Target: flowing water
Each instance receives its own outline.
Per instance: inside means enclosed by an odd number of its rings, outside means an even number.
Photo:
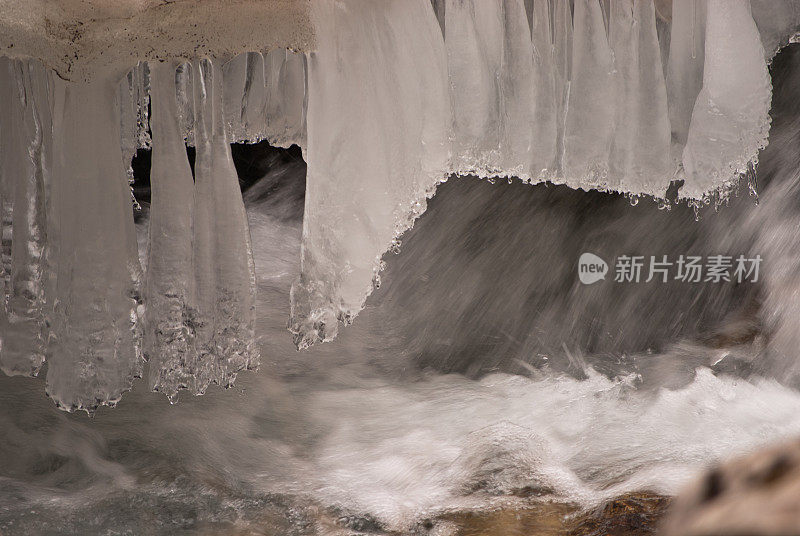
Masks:
[[[363,311],[335,342],[296,352],[286,328],[290,287],[298,272],[305,166],[296,156],[262,148],[251,151],[264,167],[264,176],[245,191],[258,280],[257,331],[263,363],[257,373],[241,373],[233,390],[212,389],[202,398],[182,393],[174,406],[140,381],[115,409],[103,408],[94,417],[60,412],[42,393],[42,380],[0,377],[0,532],[4,534],[298,534],[407,532],[445,534],[435,520],[449,513],[553,501],[588,507],[633,490],[671,495],[700,470],[716,460],[800,433],[800,398],[794,365],[800,316],[796,310],[797,179],[800,114],[795,88],[800,84],[800,52],[792,46],[774,62],[773,131],[758,170],[758,205],[746,186],[725,205],[696,211],[682,204],[660,210],[655,202],[552,186],[452,178],[442,186],[423,217],[404,238],[399,254],[387,253],[383,283]],[[762,255],[761,273],[757,282],[614,282],[613,273],[591,286],[578,281],[577,262],[582,252],[592,252],[610,263],[619,256]],[[147,249],[147,204],[137,223],[141,256]]]

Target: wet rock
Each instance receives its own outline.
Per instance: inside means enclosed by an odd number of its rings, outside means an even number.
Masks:
[[[449,514],[437,521],[436,526],[443,522],[449,529],[448,536],[552,536],[569,534],[565,529],[565,520],[575,512],[575,508],[568,505],[556,503],[545,503],[521,509],[506,508],[484,511],[469,511]],[[426,534],[438,534],[432,531]]]
[[[733,460],[709,471],[684,491],[675,501],[667,516],[662,534],[666,536],[800,536],[800,439],[792,442],[760,451],[745,457]]]
[[[567,533],[571,536],[642,536],[656,533],[657,526],[670,503],[670,499],[663,496],[645,493],[625,495],[610,502],[601,508],[580,517],[572,529]]]
[[[558,502],[532,504],[522,508],[500,508],[484,511],[468,511],[447,514],[430,523],[427,532],[419,530],[416,534],[458,536],[643,536],[655,534],[659,523],[670,502],[668,497],[647,493],[632,493],[617,498],[598,508],[588,511],[580,511],[576,506]]]

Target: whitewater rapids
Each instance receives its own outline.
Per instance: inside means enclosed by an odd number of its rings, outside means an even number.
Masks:
[[[141,385],[114,410],[101,410],[92,421],[83,415],[62,413],[41,397],[35,380],[0,378],[3,437],[0,442],[0,529],[4,535],[69,533],[168,534],[216,526],[257,526],[265,511],[280,509],[291,529],[301,534],[308,517],[302,506],[329,505],[354,517],[372,517],[386,529],[402,530],[448,509],[485,508],[521,484],[539,486],[547,497],[589,505],[633,489],[672,493],[708,463],[800,432],[800,393],[771,380],[717,376],[702,366],[689,384],[675,390],[640,390],[634,374],[612,380],[590,370],[582,381],[563,374],[535,378],[496,372],[477,381],[458,374],[416,373],[402,370],[411,365],[403,355],[383,348],[367,315],[335,343],[298,354],[284,335],[285,317],[279,313],[261,319],[258,328],[265,362],[258,374],[245,375],[234,392],[213,389],[203,397],[185,396],[173,407]],[[281,222],[252,205],[249,214],[255,247],[260,299],[271,302],[261,309],[279,311],[297,269],[298,225]],[[493,493],[467,494],[488,463],[498,464]],[[295,511],[295,527],[288,512]]]

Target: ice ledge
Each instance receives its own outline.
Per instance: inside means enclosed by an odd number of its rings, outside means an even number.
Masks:
[[[319,49],[309,63],[308,172],[301,275],[293,287],[291,328],[299,349],[335,338],[340,323],[351,323],[380,279],[383,255],[423,210],[416,210],[446,174],[472,174],[487,178],[516,176],[527,182],[553,181],[584,190],[592,189],[663,198],[672,179],[684,180],[679,198],[696,205],[724,199],[740,176],[757,165],[758,151],[767,144],[771,87],[766,61],[797,27],[799,1],[691,0],[658,3],[659,13],[653,0],[575,1],[570,0],[482,2],[478,0],[434,0],[432,13],[421,13],[421,1],[375,3],[350,0],[315,4]],[[451,130],[445,137],[431,125],[421,127],[430,137],[407,136],[405,131],[423,116],[433,124],[442,110]],[[402,64],[410,58],[440,58],[444,52],[448,78],[442,82],[440,66],[417,64],[406,70]],[[430,45],[426,53],[416,56],[404,35],[413,34]],[[431,31],[429,16],[434,13],[443,32]],[[413,93],[420,87],[428,88],[425,100]],[[365,50],[380,50],[384,57],[369,57]],[[350,145],[372,149],[353,155]],[[671,4],[671,15],[665,23],[666,4]],[[392,175],[399,166],[405,171],[402,177]],[[391,119],[373,127],[373,119]],[[374,81],[366,92],[362,80]],[[404,88],[397,80],[414,81]],[[439,99],[444,84],[449,94]]]

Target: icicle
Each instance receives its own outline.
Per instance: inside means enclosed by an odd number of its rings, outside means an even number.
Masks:
[[[570,5],[570,0],[554,0],[553,25],[553,49],[556,103],[557,107],[557,133],[556,142],[557,160],[556,164],[559,171],[563,176],[564,136],[572,66],[573,28],[573,20]]]
[[[706,0],[672,1],[672,17],[669,58],[667,73],[667,89],[672,137],[672,146],[671,153],[674,160],[679,163],[687,138],[694,105],[703,83],[703,75],[705,52]]]
[[[131,201],[120,145],[120,117],[116,100],[118,85],[116,77],[98,76],[94,82],[68,84],[57,80],[53,120],[54,159],[52,193],[54,220],[58,229],[57,241],[53,246],[57,273],[55,309],[53,323],[55,338],[47,374],[47,391],[58,405],[68,410],[83,409],[91,413],[100,405],[114,405],[131,385],[133,377],[141,374],[141,364],[136,337],[137,260],[132,255],[136,248]]]
[[[150,91],[150,74],[148,62],[140,62],[133,71],[134,75],[133,80],[135,86],[134,93],[134,98],[137,105],[138,137],[138,148],[151,148],[149,117]]]
[[[750,164],[757,161],[758,151],[766,145],[770,122],[771,83],[758,30],[751,15],[749,0],[708,0],[703,86],[694,107],[686,146],[683,153],[683,162],[687,181],[679,192],[681,197],[701,198],[713,191],[731,186],[748,168]]]
[[[668,77],[668,66],[669,60],[670,40],[672,9],[671,1],[667,2],[664,0],[654,0],[654,6],[656,14],[656,29],[659,46],[661,63],[663,72],[662,76],[666,81]]]
[[[14,112],[14,106],[16,101],[13,83],[13,68],[12,61],[5,57],[0,57],[0,325],[6,324],[6,296],[10,288],[11,266],[10,237],[12,212],[7,219],[6,213],[11,205],[13,192],[10,188],[11,182],[13,162],[11,155],[13,154],[14,140],[11,134],[11,128]],[[2,339],[0,339],[0,360],[2,357]]]
[[[532,21],[534,112],[531,128],[532,128],[531,179],[551,178],[556,169],[557,129],[559,99],[556,93],[556,78],[552,40],[549,0],[536,0],[532,7]]]
[[[500,73],[500,108],[502,127],[499,148],[500,153],[499,165],[503,175],[527,179],[531,177],[533,123],[536,101],[532,39],[523,0],[502,0],[502,59]]]
[[[610,168],[609,185],[614,190],[649,194],[663,198],[674,172],[669,160],[670,134],[666,89],[658,44],[653,0],[615,0],[611,6],[610,29],[610,43],[614,58],[614,95],[616,103],[615,126],[609,163]]]
[[[570,83],[564,145],[564,175],[571,184],[577,187],[607,188],[608,160],[613,126],[614,100],[612,82],[612,58],[607,39],[602,9],[598,0],[576,0],[574,20],[575,29],[573,47],[572,78]]]
[[[473,173],[483,176],[517,176],[527,179],[541,177],[545,169],[553,167],[552,142],[556,134],[553,87],[552,46],[550,36],[549,7],[539,6],[544,15],[539,14],[536,57],[529,25],[525,24],[529,12],[523,0],[504,0],[500,2],[485,2],[473,0],[450,0],[445,11],[448,30],[446,40],[452,105],[454,116],[454,171],[462,174]]]
[[[118,100],[120,108],[120,141],[123,159],[127,166],[127,176],[130,183],[134,180],[134,172],[131,164],[139,145],[139,92],[137,86],[136,70],[138,67],[128,72],[119,85],[118,94]]]
[[[242,124],[244,111],[245,89],[247,74],[247,54],[243,53],[236,56],[222,66],[224,94],[224,113],[228,139],[235,142],[242,141],[246,138]]]
[[[195,382],[200,376],[194,344],[195,312],[191,305],[194,280],[192,261],[192,219],[194,183],[179,122],[176,83],[176,65],[172,63],[158,63],[151,66],[152,85],[151,120],[153,146],[151,174],[150,235],[144,297],[146,306],[144,320],[145,352],[150,363],[149,384],[152,389],[174,397],[180,388],[189,388],[197,392]]]
[[[500,171],[497,154],[500,140],[501,122],[499,82],[502,57],[503,23],[501,3],[470,0],[448,0],[445,11],[447,32],[446,43],[453,115],[453,146],[454,154],[453,171],[462,174],[492,175]]]
[[[369,296],[381,266],[381,257],[424,209],[426,197],[447,172],[449,108],[446,57],[440,29],[428,0],[397,0],[390,2],[352,0],[345,11],[329,0],[314,3],[318,22],[318,51],[309,56],[308,86],[308,165],[301,275],[293,286],[291,329],[300,348],[336,337],[339,321],[351,322]],[[417,38],[410,40],[404,37],[413,33]]]
[[[175,74],[175,80],[177,104],[177,112],[181,135],[188,145],[194,146],[194,102],[193,79],[192,67],[191,63],[182,63],[177,68]]]
[[[260,141],[266,137],[266,113],[267,95],[265,73],[264,59],[261,53],[252,52],[247,54],[247,67],[243,106],[243,125],[245,138],[249,141]]]
[[[198,353],[198,367],[195,371],[195,392],[202,393],[210,382],[227,387],[232,385],[239,371],[258,367],[258,349],[255,343],[255,273],[248,225],[237,176],[225,130],[225,119],[223,114],[222,71],[217,62],[206,59],[194,63],[195,129],[196,152],[193,227],[193,259],[197,300],[196,345]]]
[[[272,145],[287,148],[294,144],[305,146],[305,124],[306,64],[305,55],[282,49],[270,51],[265,60],[265,70],[269,72],[267,83],[268,94],[266,110],[268,137]]]
[[[127,174],[130,182],[133,182],[133,170],[130,164],[138,148],[149,148],[151,143],[149,132],[149,93],[150,89],[149,70],[146,63],[140,63],[135,67],[120,81],[118,92],[118,100],[120,111],[120,140],[124,161],[127,167]]]
[[[10,85],[6,111],[12,113],[3,117],[11,120],[4,127],[6,133],[14,134],[4,139],[3,154],[5,193],[13,202],[13,238],[11,244],[11,271],[6,290],[5,303],[0,330],[2,334],[2,348],[0,352],[0,364],[5,374],[36,375],[44,362],[47,332],[44,314],[45,271],[44,250],[47,230],[46,191],[51,165],[51,124],[48,94],[48,76],[43,65],[33,60],[17,60],[6,64],[10,69],[6,72]]]

